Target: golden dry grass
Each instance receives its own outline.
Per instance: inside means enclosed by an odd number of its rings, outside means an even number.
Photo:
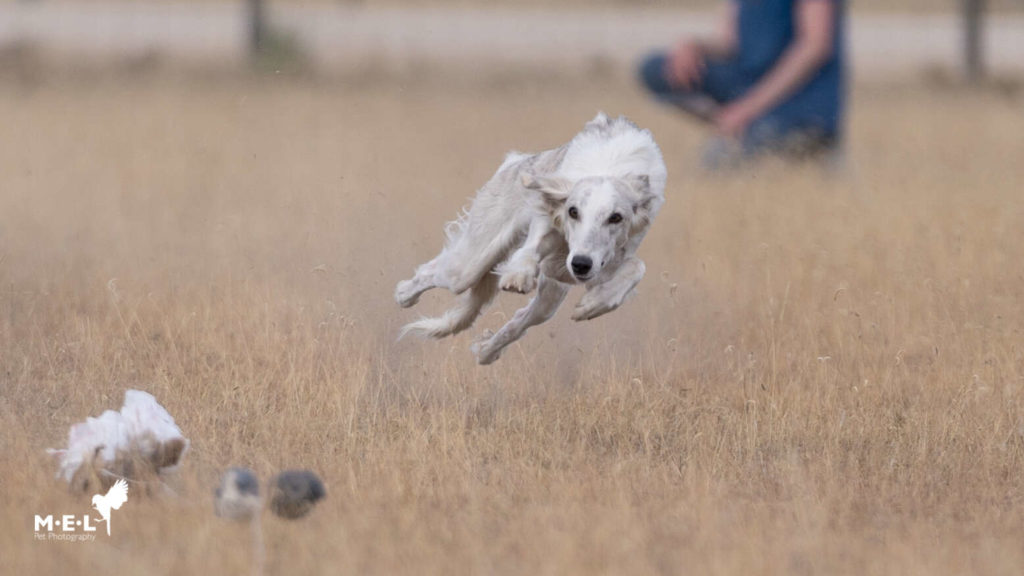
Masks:
[[[290,80],[206,80],[173,76],[102,81],[68,80],[0,87],[0,571],[6,574],[229,574],[249,571],[247,531],[212,516],[211,489],[226,465],[250,465],[264,478],[283,467],[310,467],[325,478],[329,497],[309,518],[293,524],[264,516],[269,574],[1019,574],[1024,567],[1024,354],[1021,348],[1024,226],[1024,123],[1019,99],[972,93],[935,94],[917,87],[861,88],[856,97],[849,178],[833,180],[807,168],[773,167],[728,179],[695,170],[700,133],[623,84],[537,81],[378,82],[358,87]],[[467,350],[474,333],[497,324],[525,300],[509,294],[466,335],[442,342],[393,341],[398,326],[416,315],[391,303],[392,285],[439,248],[441,225],[487,177],[508,148],[537,149],[560,144],[599,108],[628,114],[655,131],[670,165],[669,201],[642,248],[649,274],[625,308],[589,324],[572,324],[566,311],[510,349],[494,367],[477,368]],[[42,450],[63,444],[69,424],[118,405],[129,386],[152,391],[176,418],[194,446],[174,487],[179,497],[133,499],[117,514],[113,537],[88,544],[34,542],[33,514],[85,513],[89,502],[66,494]],[[430,293],[420,307],[440,311],[450,297]]]

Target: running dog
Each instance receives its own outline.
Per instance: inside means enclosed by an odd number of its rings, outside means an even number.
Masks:
[[[567,145],[535,154],[509,153],[495,174],[477,193],[469,208],[446,227],[447,242],[439,255],[416,269],[414,277],[398,283],[394,296],[400,307],[414,306],[423,292],[439,286],[459,295],[456,304],[440,317],[422,319],[404,326],[400,337],[411,332],[440,339],[467,329],[501,289],[525,294],[537,289],[537,294],[496,333],[486,332],[471,348],[480,364],[492,364],[506,346],[520,338],[528,328],[551,319],[573,284],[584,284],[587,290],[572,314],[574,321],[594,319],[619,307],[645,274],[645,264],[634,255],[664,201],[666,170],[660,150],[648,130],[642,130],[623,116],[613,120],[600,112]]]

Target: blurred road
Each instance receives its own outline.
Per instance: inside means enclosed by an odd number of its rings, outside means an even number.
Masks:
[[[272,6],[271,19],[278,28],[292,34],[307,50],[313,61],[327,69],[347,70],[376,66],[401,69],[427,64],[474,68],[499,66],[565,69],[607,64],[619,66],[629,64],[653,47],[667,45],[680,35],[711,30],[714,13],[653,10],[550,11],[503,9],[487,10],[456,8],[426,9],[366,9],[338,6],[276,6]],[[0,46],[13,42],[31,42],[57,54],[88,58],[100,58],[156,52],[172,59],[195,62],[235,62],[243,59],[246,29],[242,4],[214,4],[71,3],[39,1],[0,4]],[[935,65],[958,66],[961,33],[956,15],[859,15],[852,16],[850,49],[858,75],[893,75]],[[1024,16],[999,14],[991,17],[986,33],[988,63],[994,70],[1024,72]]]

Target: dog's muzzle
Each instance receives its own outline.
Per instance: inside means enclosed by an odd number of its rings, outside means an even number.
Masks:
[[[593,261],[589,256],[577,255],[572,257],[570,264],[573,275],[579,280],[583,280],[587,279],[589,274],[593,267]]]

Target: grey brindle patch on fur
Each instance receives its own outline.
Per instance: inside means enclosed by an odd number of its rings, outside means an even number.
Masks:
[[[572,314],[575,320],[593,319],[620,306],[644,275],[644,265],[634,254],[664,200],[665,169],[661,154],[650,133],[622,117],[613,120],[601,113],[566,145],[536,154],[510,153],[492,178],[478,192],[467,211],[446,227],[447,243],[438,256],[417,268],[415,276],[396,285],[395,299],[403,307],[413,306],[424,291],[441,286],[459,295],[456,304],[439,318],[425,318],[405,326],[401,335],[412,332],[439,338],[467,329],[500,290],[528,293],[536,289],[536,296],[495,334],[488,334],[472,347],[479,363],[487,364],[497,359],[504,347],[521,337],[528,328],[552,317],[572,284],[586,284],[587,291]]]

